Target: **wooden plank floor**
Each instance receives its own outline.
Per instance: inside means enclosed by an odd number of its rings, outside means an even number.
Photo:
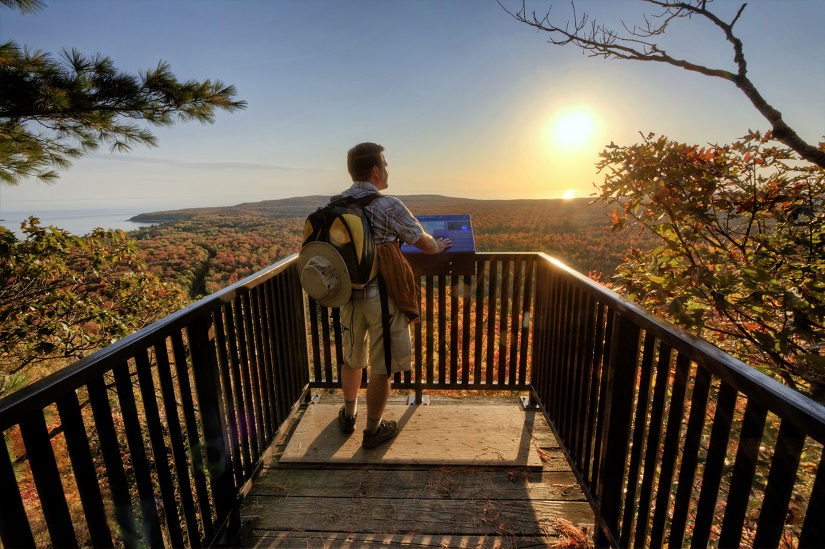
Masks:
[[[389,547],[446,548],[551,547],[560,539],[554,525],[559,517],[593,532],[594,516],[567,463],[555,437],[539,412],[524,411],[516,397],[463,398],[433,397],[429,406],[407,406],[403,399],[391,399],[384,417],[398,420],[403,430],[391,444],[366,451],[360,447],[363,418],[359,417],[356,433],[346,438],[337,428],[337,413],[341,404],[340,395],[324,395],[318,404],[303,405],[272,450],[241,507],[242,521],[252,524],[244,545],[248,547]],[[360,403],[361,416],[366,407]]]
[[[400,432],[392,444],[384,444],[370,451],[361,447],[362,434],[366,421],[363,413],[358,415],[355,435],[347,437],[342,435],[337,419],[341,404],[340,398],[330,396],[307,408],[280,459],[280,463],[363,463],[417,465],[519,465],[541,467],[541,461],[533,440],[535,414],[526,415],[519,403],[512,400],[489,401],[483,408],[446,400],[432,401],[434,405],[410,406],[403,402],[395,402],[387,408],[384,418],[398,421]],[[479,421],[479,411],[483,411],[483,421]]]

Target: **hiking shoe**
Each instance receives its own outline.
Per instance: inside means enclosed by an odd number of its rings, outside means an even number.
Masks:
[[[399,433],[398,423],[396,421],[386,420],[382,420],[379,426],[375,432],[371,433],[365,430],[364,432],[362,445],[366,448],[369,449],[373,448],[382,443],[392,439]]]
[[[357,414],[351,417],[346,415],[345,406],[342,406],[339,412],[338,418],[341,431],[345,434],[350,434],[354,433]]]

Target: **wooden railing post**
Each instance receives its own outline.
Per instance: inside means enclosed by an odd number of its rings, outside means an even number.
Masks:
[[[35,545],[33,533],[30,527],[10,456],[8,450],[5,438],[2,438],[0,446],[0,493],[4,494],[3,512],[0,516],[0,539],[5,547],[30,547]]]
[[[72,547],[78,545],[73,527],[70,513],[61,482],[59,469],[50,443],[48,431],[43,411],[35,411],[25,418],[20,424],[21,434],[27,450],[34,480],[39,494],[51,494],[53,497],[41,497],[43,512],[50,536],[50,541],[53,546],[60,547]]]
[[[611,536],[615,537],[618,532],[620,513],[622,505],[622,492],[625,476],[625,467],[629,444],[634,385],[640,338],[640,327],[614,311],[613,332],[607,373],[605,403],[604,427],[602,431],[601,458],[601,468],[597,490],[596,500],[600,508],[601,519]],[[609,543],[604,531],[599,530],[599,539],[600,543]]]
[[[230,516],[227,526],[227,533],[231,535],[240,528],[240,519],[237,506],[235,506],[236,494],[233,478],[233,471],[230,461],[228,444],[224,422],[224,409],[220,393],[219,375],[216,352],[214,345],[214,329],[210,316],[197,320],[187,328],[192,355],[193,370],[203,428],[206,457],[205,470],[211,479],[214,505],[218,517]]]

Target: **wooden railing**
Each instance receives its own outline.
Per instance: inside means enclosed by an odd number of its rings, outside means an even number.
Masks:
[[[0,493],[4,497],[0,517],[0,538],[5,547],[60,546],[200,546],[214,544],[224,533],[238,531],[238,503],[275,435],[308,383],[303,300],[293,257],[279,263],[166,318],[0,401],[0,427],[5,443],[0,446]]]
[[[516,392],[543,409],[561,440],[599,518],[598,541],[604,545],[778,546],[786,535],[801,546],[825,546],[825,469],[822,465],[825,418],[823,408],[542,254],[479,254],[472,274],[422,276],[422,322],[413,325],[414,370],[394,376],[394,388],[414,392],[419,402],[424,391]],[[210,545],[239,528],[237,508],[278,429],[312,388],[337,388],[342,341],[335,310],[331,312],[302,297],[293,256],[137,333],[0,402],[0,427],[6,442],[0,450],[0,489],[5,498],[0,519],[0,538],[6,547],[41,545]]]
[[[422,292],[421,320],[411,325],[413,341],[413,371],[394,375],[393,388],[413,390],[420,403],[422,390],[459,391],[526,391],[530,389],[529,372],[532,333],[530,320],[534,302],[534,274],[535,254],[497,254],[480,253],[476,256],[475,275],[431,275],[418,277]],[[321,388],[339,387],[338,370],[343,361],[341,349],[341,333],[337,310],[330,310],[311,302],[309,308],[312,374],[311,386]]]
[[[664,321],[544,255],[537,263],[537,287],[531,381],[600,516],[602,542],[622,546],[825,547],[825,466],[821,457],[825,436],[825,408],[738,361],[713,346]]]

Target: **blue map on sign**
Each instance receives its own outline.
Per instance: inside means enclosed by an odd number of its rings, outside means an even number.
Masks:
[[[445,253],[467,252],[474,253],[475,249],[474,239],[470,215],[433,215],[416,217],[425,231],[437,239],[446,237],[452,241],[452,247],[446,250]],[[402,244],[401,249],[403,253],[423,253],[412,245]]]

